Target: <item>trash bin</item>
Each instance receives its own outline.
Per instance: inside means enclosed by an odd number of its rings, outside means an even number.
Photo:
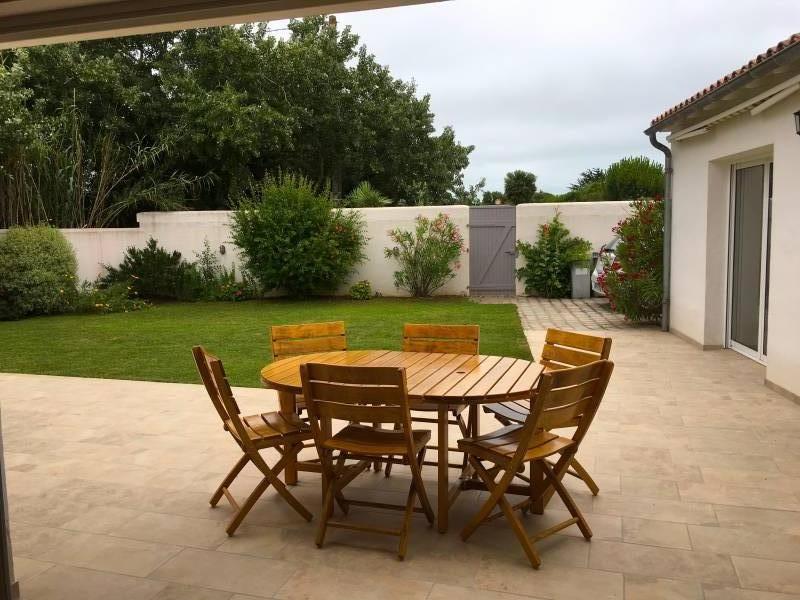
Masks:
[[[591,298],[590,261],[576,261],[571,264],[571,277],[572,299],[578,299]]]

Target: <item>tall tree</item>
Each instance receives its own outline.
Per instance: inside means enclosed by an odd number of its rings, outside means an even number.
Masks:
[[[537,190],[536,183],[536,175],[531,172],[520,170],[515,170],[506,175],[504,183],[504,194],[506,198],[510,203],[515,205],[525,203],[533,202]]]
[[[451,127],[435,131],[429,96],[419,94],[414,84],[396,78],[369,53],[349,27],[340,29],[321,16],[291,21],[287,40],[270,35],[266,25],[213,28],[49,46],[0,53],[0,95],[15,99],[0,108],[4,115],[17,105],[16,118],[32,125],[31,131],[42,133],[41,144],[49,144],[45,131],[56,130],[64,113],[80,113],[81,143],[90,149],[112,139],[123,147],[161,147],[158,168],[141,174],[152,179],[179,173],[206,184],[189,192],[183,202],[193,208],[226,208],[232,196],[252,179],[284,171],[299,172],[343,197],[365,180],[395,203],[446,203],[459,188],[473,147],[459,144]],[[0,142],[21,148],[25,145],[3,130]],[[120,216],[120,223],[133,218],[131,213]]]

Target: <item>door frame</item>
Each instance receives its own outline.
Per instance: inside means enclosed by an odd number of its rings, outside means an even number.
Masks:
[[[768,267],[771,221],[771,186],[773,158],[771,156],[745,162],[731,164],[729,190],[727,278],[726,285],[726,326],[725,343],[726,347],[736,351],[753,360],[766,365],[767,357],[765,345],[765,328],[767,323],[766,302],[768,295]],[[735,240],[735,212],[736,178],[737,170],[763,165],[762,201],[761,262],[760,266],[758,332],[758,349],[754,350],[732,339],[733,297],[733,264]]]

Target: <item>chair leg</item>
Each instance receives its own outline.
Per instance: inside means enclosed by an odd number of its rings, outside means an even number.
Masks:
[[[541,564],[541,559],[529,537],[523,525],[505,496],[501,496],[498,502],[503,513],[511,526],[514,533],[521,545],[527,557],[533,568],[538,569]]]
[[[327,529],[327,523],[333,513],[336,487],[336,471],[333,467],[330,450],[320,450],[320,456],[322,467],[322,478],[324,493],[320,521],[317,532],[315,542],[320,549],[323,545]]]
[[[494,480],[479,461],[472,456],[469,456],[469,461],[474,470],[483,481],[487,488],[491,492],[490,496],[464,528],[461,533],[461,537],[463,541],[467,541],[469,537],[473,534],[480,524],[486,519],[497,504],[505,489],[495,484]]]
[[[412,486],[416,489],[416,493],[420,500],[421,505],[425,513],[427,520],[432,525],[435,519],[434,512],[430,503],[421,473],[427,449],[423,447],[417,454],[417,461],[415,466],[413,459],[409,461],[411,463],[412,479]]]
[[[275,475],[275,471],[269,467],[260,455],[257,454],[251,458],[253,462],[262,472],[271,485],[272,484],[279,495],[307,521],[311,521],[313,517],[311,513],[293,496],[284,483]],[[296,462],[297,455],[303,444],[297,444],[288,450],[276,465],[275,470],[279,471],[290,464],[293,459]]]
[[[591,538],[593,534],[591,528],[577,505],[572,498],[568,491],[564,486],[557,473],[544,461],[542,461],[545,474],[551,483],[572,516],[577,519],[577,524],[582,533],[587,540]]]
[[[210,499],[210,506],[215,507],[243,468],[250,462],[250,457],[246,454],[243,455],[226,476]]]
[[[594,496],[598,495],[599,491],[599,487],[588,472],[578,461],[576,457],[572,457],[571,466],[583,481]]]

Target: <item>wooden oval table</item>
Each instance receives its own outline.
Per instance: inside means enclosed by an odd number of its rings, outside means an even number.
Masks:
[[[364,366],[396,366],[405,368],[411,409],[416,404],[436,405],[437,409],[438,449],[438,527],[441,532],[447,531],[449,506],[460,490],[467,486],[466,481],[450,489],[449,480],[449,437],[448,416],[453,407],[467,405],[470,409],[468,422],[470,436],[479,435],[478,404],[529,399],[543,369],[541,365],[532,361],[508,357],[481,355],[449,354],[379,350],[358,350],[326,352],[301,355],[279,360],[261,369],[261,378],[264,386],[278,391],[282,411],[288,414],[296,412],[296,395],[302,393],[299,365],[311,362]]]

